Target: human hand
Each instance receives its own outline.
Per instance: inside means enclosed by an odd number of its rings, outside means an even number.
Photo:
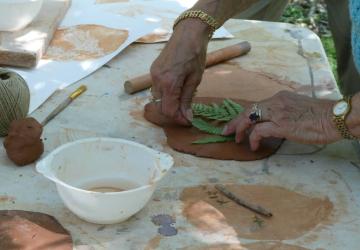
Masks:
[[[286,91],[282,91],[272,97],[258,103],[258,107],[262,112],[262,121],[255,124],[250,121],[249,116],[252,111],[250,107],[238,117],[227,124],[224,129],[224,135],[230,135],[236,133],[236,142],[238,143],[242,141],[247,133],[248,129],[252,128],[249,138],[251,149],[257,151],[263,138],[272,137],[283,138],[300,143],[311,144],[326,144],[342,139],[332,121],[332,108],[335,102],[328,100],[322,100],[316,99]]]
[[[191,104],[192,98],[197,87],[200,83],[205,66],[206,53],[208,41],[209,27],[205,24],[198,20],[192,19],[187,19],[179,23],[168,43],[159,56],[154,62],[151,67],[151,73],[153,80],[152,95],[157,99],[161,99],[161,110],[163,114],[172,119],[179,124],[188,125],[192,119]]]

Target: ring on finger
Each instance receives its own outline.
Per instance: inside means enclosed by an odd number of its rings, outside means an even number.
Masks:
[[[257,123],[262,121],[262,110],[260,109],[258,104],[256,103],[252,105],[251,112],[249,116],[249,120],[253,123]]]
[[[151,102],[161,102],[161,98],[154,97],[156,96],[154,95],[152,87],[150,89],[151,96],[152,94],[151,98]]]

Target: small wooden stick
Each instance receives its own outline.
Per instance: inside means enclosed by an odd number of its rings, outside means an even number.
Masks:
[[[238,204],[251,210],[259,214],[267,217],[271,217],[272,215],[272,213],[266,209],[258,205],[252,204],[247,201],[243,200],[243,199],[238,197],[233,193],[231,191],[227,190],[225,186],[220,184],[216,184],[215,187],[218,190],[222,193],[227,197],[232,200]]]

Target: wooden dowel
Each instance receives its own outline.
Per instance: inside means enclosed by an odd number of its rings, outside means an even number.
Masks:
[[[246,54],[251,50],[251,46],[249,42],[245,41],[246,42],[241,42],[234,45],[223,48],[207,54],[206,61],[206,67],[209,67],[220,63],[229,60]]]
[[[218,190],[222,193],[227,197],[232,200],[238,204],[251,210],[259,214],[267,217],[271,217],[272,215],[272,213],[266,209],[258,205],[252,204],[239,197],[238,197],[233,193],[231,191],[227,190],[225,186],[220,184],[216,184],[215,187]]]
[[[125,81],[124,86],[125,92],[129,94],[133,94],[151,87],[152,85],[152,79],[150,74],[146,74],[132,79],[127,81]]]
[[[206,61],[206,67],[209,67],[231,59],[247,54],[251,50],[251,46],[249,42],[245,41],[228,47],[226,47],[207,54]],[[124,86],[125,92],[129,94],[133,94],[135,93],[151,87],[152,85],[152,79],[150,74],[147,74],[125,81]]]

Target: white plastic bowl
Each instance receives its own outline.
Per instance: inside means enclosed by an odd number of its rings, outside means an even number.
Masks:
[[[0,31],[14,31],[19,30],[25,27],[32,22],[39,13],[43,3],[43,0],[0,0]]]
[[[109,224],[118,223],[124,221],[142,209],[150,199],[156,187],[157,183],[173,165],[173,159],[170,155],[153,150],[143,145],[126,140],[110,138],[89,138],[66,144],[59,147],[38,163],[36,167],[37,171],[56,183],[58,192],[64,203],[71,211],[79,217],[89,222],[100,224]],[[88,191],[97,189],[111,190],[114,192],[104,192]],[[124,189],[127,191],[119,191],[115,189]]]

